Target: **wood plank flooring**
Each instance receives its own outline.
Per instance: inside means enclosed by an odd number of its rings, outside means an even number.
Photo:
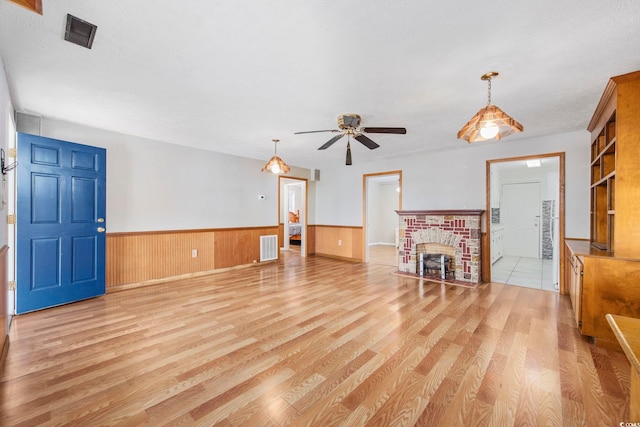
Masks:
[[[380,264],[398,267],[398,260],[397,247],[390,245],[373,245],[369,247],[369,263]]]
[[[98,425],[305,426],[587,426],[616,426],[629,419],[629,364],[622,353],[595,347],[576,332],[568,297],[540,290],[486,283],[474,289],[425,282],[392,274],[394,267],[354,263],[319,257],[302,258],[291,252],[275,263],[113,293],[99,298],[16,317],[11,329],[9,354],[0,381],[0,426]]]

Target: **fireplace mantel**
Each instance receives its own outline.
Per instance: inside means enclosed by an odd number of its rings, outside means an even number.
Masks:
[[[481,216],[486,210],[397,210],[395,211],[399,216],[414,215],[445,215],[468,216]]]

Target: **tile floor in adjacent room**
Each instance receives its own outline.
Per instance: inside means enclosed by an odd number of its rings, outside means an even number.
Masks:
[[[513,256],[503,256],[492,265],[491,281],[495,282],[534,288],[558,292],[553,280],[552,268],[553,270],[552,260],[545,260],[536,258],[532,258]]]

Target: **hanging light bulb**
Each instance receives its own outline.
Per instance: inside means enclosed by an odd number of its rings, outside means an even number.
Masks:
[[[481,109],[457,134],[458,138],[467,140],[469,142],[481,141],[494,138],[497,140],[514,133],[523,131],[523,126],[518,122],[496,106],[491,104],[491,79],[498,76],[499,72],[489,72],[481,76],[481,80],[488,81],[488,102],[486,107]]]
[[[480,130],[480,132],[481,136],[485,139],[491,139],[495,137],[498,133],[499,132],[499,128],[495,123],[491,122],[488,122],[484,124],[484,125]]]
[[[277,156],[277,142],[279,142],[279,139],[273,139],[274,145],[274,156],[265,164],[261,170],[264,172],[268,171],[274,174],[285,174],[289,172],[290,168],[281,158]]]

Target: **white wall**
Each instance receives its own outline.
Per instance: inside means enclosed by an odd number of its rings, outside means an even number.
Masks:
[[[360,226],[362,222],[362,175],[366,173],[376,173],[394,170],[403,170],[403,209],[486,209],[486,161],[490,160],[549,153],[565,152],[565,211],[566,237],[589,238],[589,135],[586,130],[536,138],[529,138],[511,141],[507,138],[499,143],[473,143],[469,148],[465,141],[457,141],[463,148],[449,151],[415,154],[411,156],[349,166],[340,165],[333,169],[322,171],[322,180],[316,183],[316,220],[318,224],[326,224]]]
[[[368,244],[377,244],[382,243],[395,244],[395,230],[398,224],[398,217],[395,212],[398,206],[398,193],[396,190],[398,183],[377,182],[369,180],[368,187],[369,195],[368,206],[371,211],[367,213],[369,222],[367,230],[368,236]]]
[[[109,232],[232,227],[275,225],[277,221],[277,176],[259,171],[264,162],[154,141],[43,118],[42,135],[54,138],[107,148],[107,218]],[[586,131],[568,133],[492,144],[477,143],[463,149],[415,155],[323,170],[321,181],[309,182],[309,224],[362,226],[362,174],[403,170],[403,209],[486,209],[486,160],[566,151],[566,237],[589,238],[589,137]],[[293,168],[288,176],[309,178],[308,169]],[[266,201],[257,200],[259,194],[265,194]],[[438,183],[426,190],[423,185]]]
[[[507,170],[500,172],[500,179],[502,184],[494,190],[501,193],[501,185],[509,184],[531,182],[540,182],[540,201],[547,200],[557,200],[557,185],[558,179],[559,161],[554,164],[546,167],[538,167],[530,168],[524,167],[513,170]]]
[[[275,226],[278,222],[278,176],[260,171],[266,161],[249,159],[145,139],[54,120],[42,118],[42,136],[106,148],[107,156],[107,231],[114,232],[215,228],[265,226]],[[309,177],[308,169],[293,168],[287,176]],[[258,195],[266,195],[265,200],[259,200]]]

